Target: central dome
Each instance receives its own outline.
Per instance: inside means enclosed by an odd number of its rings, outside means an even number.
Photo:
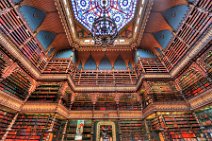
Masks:
[[[103,16],[104,7],[106,12],[107,17],[109,17],[112,19],[114,19],[117,26],[118,31],[119,31],[134,18],[135,11],[136,7],[137,0],[71,0],[72,5],[75,17],[80,23],[90,31],[92,30],[92,26],[96,18]]]

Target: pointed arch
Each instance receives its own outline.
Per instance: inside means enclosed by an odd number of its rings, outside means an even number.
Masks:
[[[96,70],[96,65],[95,61],[91,55],[90,55],[84,66],[84,69],[87,70]]]
[[[126,70],[127,68],[125,63],[122,57],[119,55],[116,60],[114,65],[114,69],[119,70]]]
[[[104,59],[103,57],[99,65],[99,69],[102,70],[111,70],[112,68],[112,66],[108,58],[108,57],[105,56]]]
[[[78,65],[78,69],[81,70],[82,69],[82,65],[81,60]]]

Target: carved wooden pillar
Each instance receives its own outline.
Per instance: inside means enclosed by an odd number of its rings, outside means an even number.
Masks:
[[[69,62],[66,69],[66,73],[68,73],[69,70],[71,65],[73,62],[72,63],[73,57],[72,55],[69,60]]]
[[[145,118],[144,120],[144,124],[146,131],[147,137],[148,135],[148,140],[151,141],[151,135],[147,122]]]
[[[128,64],[127,70],[128,68],[128,72],[130,79],[132,85],[133,83],[132,76],[131,75],[131,71],[129,66]]]
[[[195,112],[193,111],[192,113],[200,127],[202,126],[202,125],[197,116]]]
[[[83,69],[81,67],[80,74],[80,75],[78,79],[78,85],[80,85],[81,78]]]
[[[139,63],[141,66],[141,68],[139,68],[143,71],[141,72],[145,72],[142,61],[141,60],[139,56],[139,60],[138,58]]]
[[[77,93],[72,93],[70,99],[70,105],[69,110],[73,109],[72,108],[72,106],[75,100],[76,94]]]
[[[99,70],[99,66],[97,64],[96,73],[96,85],[98,85],[98,76]]]
[[[60,96],[58,100],[58,105],[62,103],[62,98],[64,97],[66,90],[68,87],[68,83],[66,82],[61,86],[60,91]]]
[[[54,113],[52,121],[50,127],[48,131],[48,135],[47,136],[46,141],[52,141],[53,135],[53,130],[56,119],[57,112],[58,108],[62,101],[62,99],[65,94],[66,90],[68,86],[68,83],[66,82],[64,83],[63,84],[60,89],[60,96],[58,100],[58,103],[55,109],[55,113]]]
[[[12,120],[10,124],[6,130],[5,134],[3,136],[1,141],[5,141],[8,134],[12,128],[19,114],[19,112],[17,113],[16,114]]]
[[[143,110],[142,101],[142,99],[139,92],[136,93],[137,99],[137,100],[141,105],[141,112]]]
[[[91,98],[93,106],[92,112],[92,116],[93,120],[94,118],[95,114],[94,116],[95,108],[98,96],[97,94],[92,94]]]
[[[95,119],[92,120],[92,124],[91,129],[92,127],[91,132],[91,141],[93,141],[95,140],[94,137],[95,132],[94,134],[95,128],[95,124],[94,126],[95,122]]]
[[[94,115],[96,103],[93,103],[92,107],[93,105],[92,110],[92,119],[94,119],[94,116],[96,115]]]
[[[28,91],[28,94],[24,101],[24,105],[26,103],[32,92],[33,93],[34,92],[38,84],[36,80],[32,79],[31,85]],[[23,105],[22,104],[22,106],[23,106]]]
[[[48,134],[45,141],[52,141],[53,136],[53,132],[52,134],[54,126],[56,118],[56,113],[54,113],[50,127],[48,130]]]
[[[205,77],[207,77],[207,73],[203,67],[201,67],[201,64],[196,63],[198,62],[193,62],[191,66],[193,67],[197,70]]]
[[[120,99],[120,95],[118,94],[115,95],[115,99],[117,110],[117,116],[119,120],[120,117],[119,104]]]
[[[208,75],[207,71],[205,69],[199,61],[198,59],[196,62],[193,62],[192,66],[196,68],[203,76],[204,77],[210,82],[212,82],[212,80]]]
[[[114,86],[116,86],[116,82],[115,79],[116,81],[114,71],[114,66],[112,66],[112,70],[113,78],[113,82]]]
[[[64,136],[65,138],[67,127],[68,121],[67,119],[63,130],[61,141],[64,141]]]
[[[177,79],[175,79],[174,83],[177,90],[183,98],[185,102],[186,102],[189,107],[191,106],[189,102],[183,93],[182,90],[181,86],[179,84],[179,80]]]

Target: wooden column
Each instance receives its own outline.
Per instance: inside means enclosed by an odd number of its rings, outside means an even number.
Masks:
[[[48,135],[46,139],[46,141],[52,141],[53,137],[53,132],[52,134],[54,126],[56,120],[57,112],[58,108],[62,101],[62,99],[65,94],[66,90],[68,86],[68,83],[66,82],[64,83],[63,83],[59,91],[60,91],[60,96],[58,100],[58,103],[55,109],[55,113],[54,113],[52,121],[50,127],[48,131]]]
[[[12,120],[10,124],[6,130],[5,134],[3,136],[1,141],[5,141],[7,137],[8,134],[12,128],[19,114],[19,113],[18,111]]]
[[[64,141],[64,136],[65,138],[67,128],[68,122],[68,121],[67,119],[63,130],[61,141]]]
[[[144,119],[144,123],[146,131],[148,138],[149,141],[151,141],[151,136],[150,132],[146,119]]]
[[[92,100],[93,107],[92,112],[92,119],[94,119],[94,118],[95,114],[94,116],[95,108],[98,96],[97,94],[92,94],[91,100]]]
[[[53,117],[49,130],[48,128],[48,133],[47,137],[45,141],[52,141],[53,137],[53,132],[52,134],[54,126],[56,118],[56,111],[53,116]]]
[[[186,102],[189,107],[191,107],[190,103],[189,102],[183,93],[182,90],[181,86],[179,84],[179,80],[177,79],[175,79],[174,83],[177,90],[183,98],[185,102]]]

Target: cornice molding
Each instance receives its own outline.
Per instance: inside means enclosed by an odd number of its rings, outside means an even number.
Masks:
[[[210,89],[206,91],[199,95],[198,95],[195,97],[187,101],[191,104],[190,105],[192,110],[194,110],[202,107],[208,104],[212,103],[212,89]]]
[[[212,99],[212,90],[209,90],[189,100],[189,104],[183,101],[175,102],[156,102],[150,105],[146,108],[144,110],[138,111],[128,111],[120,110],[117,114],[117,110],[101,111],[84,110],[82,111],[72,111],[67,109],[67,108],[60,104],[56,103],[51,103],[31,102],[27,102],[25,103],[17,98],[16,98],[1,91],[0,92],[0,104],[17,111],[21,111],[23,113],[56,113],[61,116],[65,118],[72,119],[104,119],[111,118],[109,119],[134,118],[144,118],[152,114],[157,111],[158,112],[165,112],[188,111],[197,109],[207,105],[211,103]]]
[[[57,108],[57,105],[59,104],[55,103],[43,103],[39,102],[41,103],[33,102],[26,102],[23,106],[21,110],[21,112],[26,113],[54,113],[56,108]]]
[[[189,111],[190,109],[189,105],[185,102],[181,101],[177,102],[156,102],[150,105],[146,108],[143,111],[143,117],[141,118],[145,118],[149,115],[153,114],[155,112],[167,112],[165,111],[169,112],[184,111]]]
[[[31,64],[28,60],[12,42],[5,37],[3,33],[1,33],[0,36],[0,44],[4,47],[5,47],[8,52],[14,56],[12,57],[14,57],[19,61],[20,61],[23,66],[34,76],[32,77],[38,78],[41,74],[37,68]]]
[[[0,105],[3,105],[11,109],[18,111],[20,111],[21,107],[24,103],[22,100],[20,100],[17,98],[4,92],[0,90]]]
[[[77,37],[74,22],[75,24],[75,19],[73,11],[71,9],[71,5],[69,1],[64,0],[62,1],[58,0],[54,0],[59,15],[69,41],[70,45],[78,50],[84,51],[85,50],[93,51],[98,50],[102,50],[101,46],[100,48],[95,47],[93,42],[85,43],[83,38],[83,41],[81,40]],[[129,39],[125,39],[125,42],[121,43],[117,43],[113,46],[110,47],[110,49],[119,50],[130,50],[134,48],[139,45],[140,42],[143,35],[144,29],[148,20],[153,4],[153,0],[147,0],[145,3],[139,2],[136,13],[134,19],[136,21],[140,21],[135,23],[137,23],[134,29],[133,28],[133,37]],[[93,40],[90,38],[85,38],[91,40]],[[142,13],[140,13],[140,10],[142,10]],[[135,28],[136,28],[138,29],[135,30]],[[69,14],[66,13],[68,12]],[[145,14],[144,12],[145,10]]]

